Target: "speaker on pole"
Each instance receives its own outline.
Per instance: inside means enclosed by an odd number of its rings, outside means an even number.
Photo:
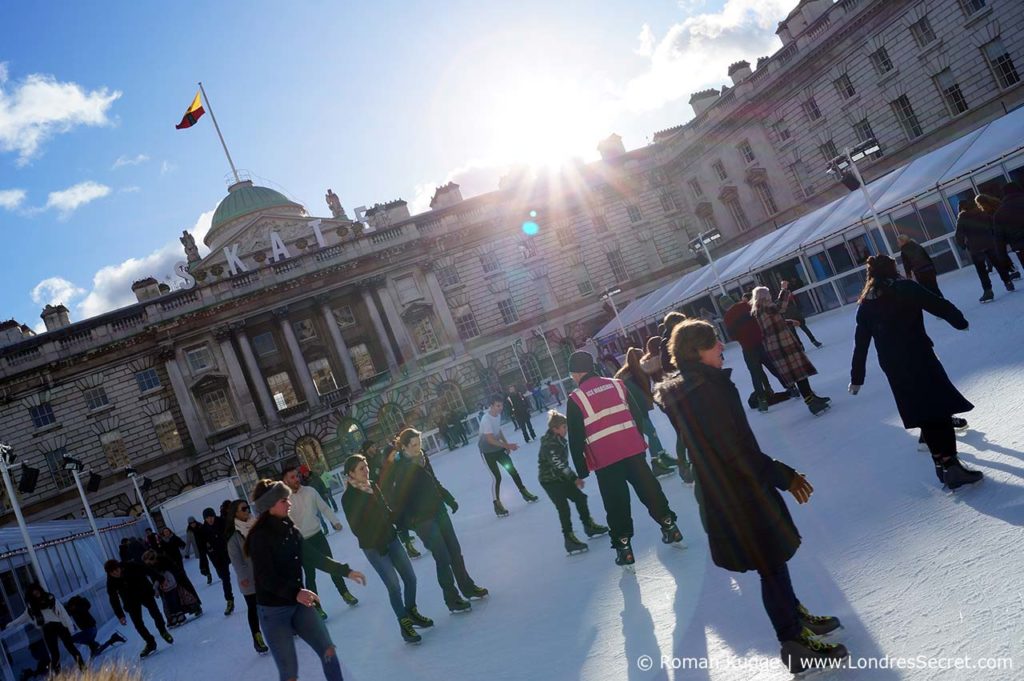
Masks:
[[[86,490],[93,493],[99,491],[100,485],[102,480],[102,476],[96,473],[90,473],[86,486]]]
[[[34,492],[36,487],[39,475],[39,469],[25,465],[22,469],[22,472],[18,487],[19,491],[26,494]]]

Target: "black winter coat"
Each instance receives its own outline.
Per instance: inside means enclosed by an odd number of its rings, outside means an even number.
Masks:
[[[342,497],[342,506],[350,528],[357,538],[361,549],[374,549],[385,554],[387,546],[396,538],[393,513],[376,484],[371,484],[371,493],[367,493],[351,484],[347,485]]]
[[[577,477],[569,465],[568,460],[569,456],[568,443],[567,439],[560,437],[548,429],[541,437],[538,459],[538,478],[540,483],[574,483]]]
[[[110,603],[115,615],[120,619],[125,617],[124,608],[144,603],[154,598],[153,583],[164,583],[164,577],[153,569],[140,563],[121,562],[121,577],[107,576],[107,590]]]
[[[298,592],[303,588],[302,551],[302,536],[290,519],[267,515],[254,525],[247,538],[247,546],[255,583],[257,604],[270,607],[295,606]]]
[[[655,398],[668,416],[687,451],[694,470],[696,499],[714,563],[727,570],[739,572],[768,569],[781,565],[792,557],[801,543],[801,538],[779,490],[788,490],[796,474],[793,469],[763,453],[750,427],[738,392],[731,379],[731,369],[716,369],[698,362],[686,361],[680,368],[680,375],[659,385]]]
[[[517,391],[507,396],[506,401],[513,419],[529,418],[530,410],[529,404],[525,398]]]
[[[223,520],[219,517],[215,517],[212,524],[207,524],[204,522],[200,525],[200,529],[199,533],[202,537],[210,560],[216,565],[229,565],[230,561],[227,549],[227,540]]]
[[[166,540],[161,537],[159,545],[159,550],[161,554],[171,562],[179,567],[183,566],[182,550],[186,548],[186,544],[180,537],[172,534],[170,539]]]
[[[65,603],[65,610],[75,623],[79,630],[84,630],[98,626],[96,620],[91,614],[91,604],[88,600],[81,596],[74,596]]]
[[[979,212],[973,213],[961,213],[958,217],[955,234],[955,240],[962,248],[966,248],[973,256],[983,252],[996,249],[997,244],[990,216]]]
[[[428,457],[424,456],[423,467],[402,454],[392,464],[385,467],[381,487],[386,499],[394,513],[397,526],[401,529],[411,529],[424,522],[433,519],[441,512],[446,504],[450,507],[455,504],[454,496],[437,480]]]
[[[1014,250],[1024,250],[1024,195],[1013,195],[1005,197],[1002,204],[993,216],[993,226],[997,238]]]
[[[875,341],[879,364],[888,380],[905,428],[920,427],[923,423],[942,419],[972,410],[973,406],[953,385],[933,350],[933,343],[925,331],[922,310],[944,320],[958,330],[966,330],[969,324],[957,307],[947,300],[936,296],[916,282],[904,279],[881,284],[860,304],[856,319],[855,346],[851,371],[851,384],[863,386],[866,370],[866,359],[871,340]]]
[[[921,245],[911,239],[905,245],[901,247],[900,251],[903,268],[909,275],[915,273],[933,273],[936,271],[934,263],[932,259]]]

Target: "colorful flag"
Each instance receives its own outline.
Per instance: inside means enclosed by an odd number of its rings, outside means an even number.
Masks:
[[[205,112],[202,103],[201,97],[199,92],[197,92],[193,101],[185,113],[180,123],[176,125],[176,129],[185,129],[194,125]]]

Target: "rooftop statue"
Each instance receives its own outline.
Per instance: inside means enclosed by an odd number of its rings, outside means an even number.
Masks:
[[[339,197],[329,188],[325,196],[326,202],[334,218],[348,219],[346,214],[343,208]]]

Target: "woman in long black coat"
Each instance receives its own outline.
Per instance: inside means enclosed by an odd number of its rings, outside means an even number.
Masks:
[[[842,658],[848,654],[844,646],[821,642],[816,635],[829,633],[840,626],[837,618],[811,615],[795,596],[787,565],[802,541],[779,490],[790,491],[800,504],[808,502],[813,489],[803,475],[763,453],[749,425],[739,394],[731,379],[731,369],[723,369],[722,345],[712,325],[700,320],[687,320],[675,328],[670,341],[673,362],[680,373],[657,386],[655,399],[668,416],[685,448],[694,471],[695,493],[714,564],[733,572],[757,571],[761,578],[763,603],[781,644],[783,660],[795,674],[801,671],[800,660],[815,657]]]
[[[859,303],[849,392],[856,395],[865,381],[867,350],[874,338],[880,366],[888,380],[905,428],[922,428],[922,438],[931,452],[937,477],[951,489],[982,479],[982,473],[965,469],[958,460],[953,415],[973,410],[973,406],[953,385],[933,350],[933,344],[925,330],[922,311],[926,311],[944,320],[958,330],[966,330],[969,324],[957,307],[947,300],[933,294],[916,282],[898,278],[895,260],[883,255],[868,258],[867,282]]]

